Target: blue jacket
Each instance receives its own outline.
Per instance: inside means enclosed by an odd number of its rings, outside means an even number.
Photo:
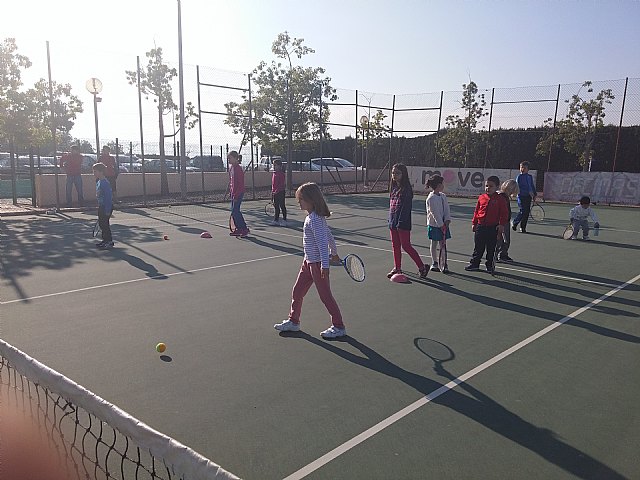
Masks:
[[[535,196],[537,194],[533,178],[529,173],[524,174],[520,173],[516,177],[515,179],[518,185],[519,189],[519,196],[529,196],[532,192]]]
[[[98,202],[98,206],[103,208],[106,214],[109,215],[113,209],[112,196],[112,189],[110,184],[107,179],[96,180],[96,197]]]

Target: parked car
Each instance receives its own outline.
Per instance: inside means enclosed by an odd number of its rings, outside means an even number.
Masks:
[[[342,171],[352,171],[357,169],[352,163],[345,159],[336,157],[324,157],[322,158],[313,158],[308,162],[302,164],[304,170],[320,171],[321,169],[335,171],[335,170]]]
[[[191,158],[189,163],[190,167],[198,169],[194,171],[199,171],[202,169],[206,172],[221,172],[225,171],[225,166],[221,157],[216,155],[210,156],[196,156]]]
[[[273,161],[275,160],[279,160],[283,162],[283,167],[286,163],[281,156],[272,156],[262,155],[257,162],[256,170],[263,171],[272,171]]]

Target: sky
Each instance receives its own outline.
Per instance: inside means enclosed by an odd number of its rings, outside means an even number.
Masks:
[[[187,99],[195,102],[195,65],[248,74],[261,60],[272,61],[271,44],[280,32],[288,31],[292,37],[302,38],[316,52],[300,60],[302,66],[322,66],[336,88],[388,94],[410,94],[457,91],[471,78],[481,89],[578,84],[586,80],[614,80],[640,77],[640,0],[503,0],[466,1],[458,0],[326,0],[322,2],[303,0],[182,0],[183,50]],[[156,45],[163,47],[165,59],[178,65],[177,0],[111,0],[107,2],[25,0],[4,2],[0,38],[16,37],[19,53],[28,56],[34,65],[23,74],[25,86],[47,76],[46,40],[50,45],[53,80],[72,84],[73,92],[85,102],[85,110],[78,118],[72,134],[79,138],[94,139],[92,96],[84,88],[87,79],[97,77],[104,85],[99,111],[101,138],[139,139],[137,90],[128,84],[123,70],[134,69],[137,54],[144,65],[144,54]],[[145,137],[154,139],[152,103],[144,102]],[[215,130],[224,127],[211,123],[207,128],[210,143],[226,134]],[[227,92],[202,92],[212,98]],[[225,77],[213,75],[214,82]]]

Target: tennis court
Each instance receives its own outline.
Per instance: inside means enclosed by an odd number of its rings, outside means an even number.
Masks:
[[[247,479],[449,479],[472,478],[607,479],[639,478],[640,399],[640,226],[638,209],[595,206],[603,228],[591,242],[561,240],[571,206],[545,203],[546,218],[540,223],[530,222],[527,235],[512,231],[512,265],[498,264],[499,276],[464,271],[473,247],[470,220],[476,200],[450,199],[453,220],[448,244],[450,274],[431,272],[425,281],[411,274],[409,284],[390,283],[386,276],[393,262],[386,219],[389,199],[384,193],[326,197],[334,214],[329,221],[341,255],[356,253],[366,262],[366,282],[352,282],[340,266],[331,270],[332,291],[341,308],[349,337],[326,342],[318,334],[329,325],[327,313],[313,288],[304,300],[301,332],[277,334],[272,325],[287,317],[291,289],[300,264],[303,212],[288,198],[289,228],[270,226],[262,202],[244,202],[243,209],[252,234],[245,240],[228,236],[228,206],[221,204],[126,209],[117,211],[112,223],[116,248],[97,252],[90,234],[96,217],[86,212],[1,219],[1,338],[159,431],[188,446],[239,477]],[[424,196],[414,197],[412,242],[427,263],[430,259],[424,224]],[[411,273],[415,268],[405,253],[402,268]],[[154,350],[157,342],[168,344],[163,356]],[[199,238],[207,230],[213,238]]]

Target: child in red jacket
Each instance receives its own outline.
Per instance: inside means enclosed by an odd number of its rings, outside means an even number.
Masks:
[[[472,229],[474,233],[474,250],[469,264],[465,268],[466,271],[479,271],[479,266],[486,249],[486,260],[485,264],[487,272],[491,273],[495,270],[494,259],[494,255],[498,236],[503,234],[504,228],[508,221],[508,214],[506,202],[496,193],[500,182],[497,176],[490,176],[485,183],[485,192],[479,196],[475,209],[472,222]]]

